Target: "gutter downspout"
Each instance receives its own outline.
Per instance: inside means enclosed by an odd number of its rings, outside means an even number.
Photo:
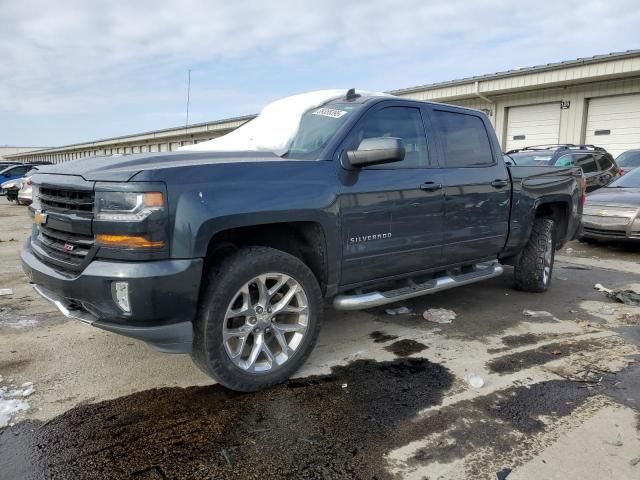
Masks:
[[[475,85],[475,90],[474,92],[476,96],[494,106],[494,102],[480,92],[479,86],[479,82],[475,80],[474,87]]]

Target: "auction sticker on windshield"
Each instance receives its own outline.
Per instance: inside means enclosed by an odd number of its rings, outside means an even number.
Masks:
[[[349,112],[346,111],[328,108],[321,108],[313,112],[314,115],[320,115],[333,118],[339,118],[343,116]]]

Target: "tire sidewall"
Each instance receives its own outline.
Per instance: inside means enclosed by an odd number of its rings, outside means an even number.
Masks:
[[[551,237],[550,245],[551,250],[550,265],[549,276],[545,285],[544,280],[544,271],[543,276],[541,283],[544,287],[545,290],[549,288],[552,284],[553,272],[555,264],[555,247],[554,228],[552,228],[549,234]],[[555,223],[554,226],[555,228]]]
[[[309,268],[296,257],[274,249],[255,247],[238,251],[226,263],[228,269],[211,282],[206,300],[201,307],[201,314],[199,320],[204,328],[196,329],[196,336],[201,335],[196,341],[197,348],[201,349],[200,361],[204,360],[204,367],[209,371],[224,385],[237,390],[252,391],[282,382],[291,376],[304,362],[312,350],[318,335],[321,324],[323,303],[320,289],[317,280]],[[261,374],[248,373],[233,363],[225,350],[222,333],[225,314],[228,306],[242,286],[258,275],[271,272],[289,275],[301,286],[307,298],[309,311],[307,331],[301,343],[295,352],[284,365],[272,372]]]

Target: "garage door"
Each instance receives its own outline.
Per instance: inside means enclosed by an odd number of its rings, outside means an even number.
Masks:
[[[507,134],[505,151],[528,146],[548,144],[557,144],[559,139],[560,117],[560,105],[558,101],[554,103],[549,103],[508,108],[507,115]]]
[[[604,147],[615,157],[624,151],[631,148],[640,148],[640,94],[598,98],[589,100],[585,138],[586,143]]]

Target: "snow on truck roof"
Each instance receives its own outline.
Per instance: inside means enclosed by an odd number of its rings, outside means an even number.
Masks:
[[[343,89],[330,89],[310,92],[287,97],[275,101],[264,107],[258,116],[229,133],[220,137],[208,141],[182,147],[180,150],[193,151],[249,151],[272,152],[279,156],[287,153],[294,138],[298,132],[301,120],[304,114],[310,110],[321,106],[333,100],[345,98],[349,95],[358,95],[363,97],[380,96],[391,96],[383,93]]]

